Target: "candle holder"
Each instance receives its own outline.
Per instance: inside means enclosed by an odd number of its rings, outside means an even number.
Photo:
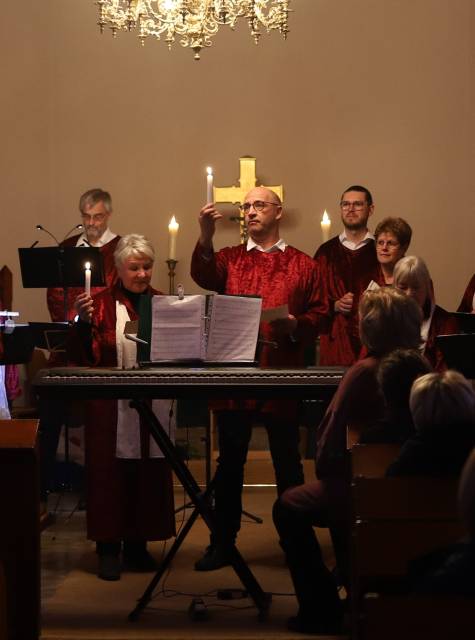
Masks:
[[[174,259],[167,259],[166,262],[168,266],[169,288],[169,295],[173,295],[174,293],[174,289],[175,269],[178,262],[178,261]]]

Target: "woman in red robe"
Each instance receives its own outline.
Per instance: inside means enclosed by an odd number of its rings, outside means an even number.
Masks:
[[[458,309],[459,312],[475,313],[475,273],[471,279],[466,289]]]
[[[99,556],[99,577],[108,580],[119,580],[121,570],[120,553],[123,549],[124,566],[132,570],[153,570],[157,565],[146,549],[146,541],[166,540],[175,534],[174,502],[171,469],[135,412],[129,408],[126,401],[99,400],[89,402],[85,430],[87,494],[87,537],[96,541],[96,549]],[[139,296],[159,293],[150,287],[154,258],[153,246],[142,236],[132,234],[121,238],[114,254],[119,280],[116,284],[91,298],[85,293],[78,296],[75,303],[80,319],[75,328],[76,339],[73,345],[75,363],[115,367],[130,367],[136,363],[136,345],[124,338],[125,321],[138,319]],[[172,401],[162,401],[169,406],[156,405],[162,422],[164,415],[168,424]]]
[[[445,371],[447,367],[442,353],[436,344],[436,336],[441,335],[448,335],[458,333],[458,324],[454,317],[440,306],[436,305],[432,280],[426,264],[421,258],[413,256],[406,256],[399,261],[394,270],[393,278],[395,287],[416,300],[423,311],[423,322],[421,331],[422,347],[422,352],[432,366],[435,371]]]
[[[410,243],[412,235],[412,230],[408,223],[402,218],[387,217],[378,224],[375,231],[376,256],[379,264],[379,278],[376,284],[380,286],[392,285],[394,268],[397,262],[405,255]]]

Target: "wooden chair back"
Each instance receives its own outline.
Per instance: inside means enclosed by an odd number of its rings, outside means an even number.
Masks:
[[[400,444],[356,444],[352,446],[350,453],[351,459],[352,478],[358,477],[373,478],[384,477],[386,471],[388,467],[396,458],[400,450]]]

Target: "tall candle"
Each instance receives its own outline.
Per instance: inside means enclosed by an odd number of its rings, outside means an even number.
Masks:
[[[211,167],[207,167],[207,181],[206,202],[210,203],[214,201],[213,194],[213,174],[212,169]]]
[[[91,266],[90,262],[86,262],[85,265],[85,292],[89,297],[91,293]]]
[[[325,209],[321,222],[322,238],[323,242],[329,241],[331,225],[331,221],[326,210]]]
[[[173,215],[168,226],[169,234],[169,251],[168,260],[176,260],[176,241],[179,225]]]

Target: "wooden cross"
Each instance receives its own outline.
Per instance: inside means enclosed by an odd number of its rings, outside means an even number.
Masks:
[[[213,187],[213,198],[215,203],[223,203],[242,204],[247,193],[256,186],[257,179],[256,174],[256,158],[245,156],[240,158],[240,168],[239,187],[235,186],[225,187]],[[239,221],[241,243],[247,242],[247,229],[245,225],[245,217],[241,214],[232,218],[232,220]],[[276,193],[283,202],[283,185],[273,186],[257,185],[270,189]]]

